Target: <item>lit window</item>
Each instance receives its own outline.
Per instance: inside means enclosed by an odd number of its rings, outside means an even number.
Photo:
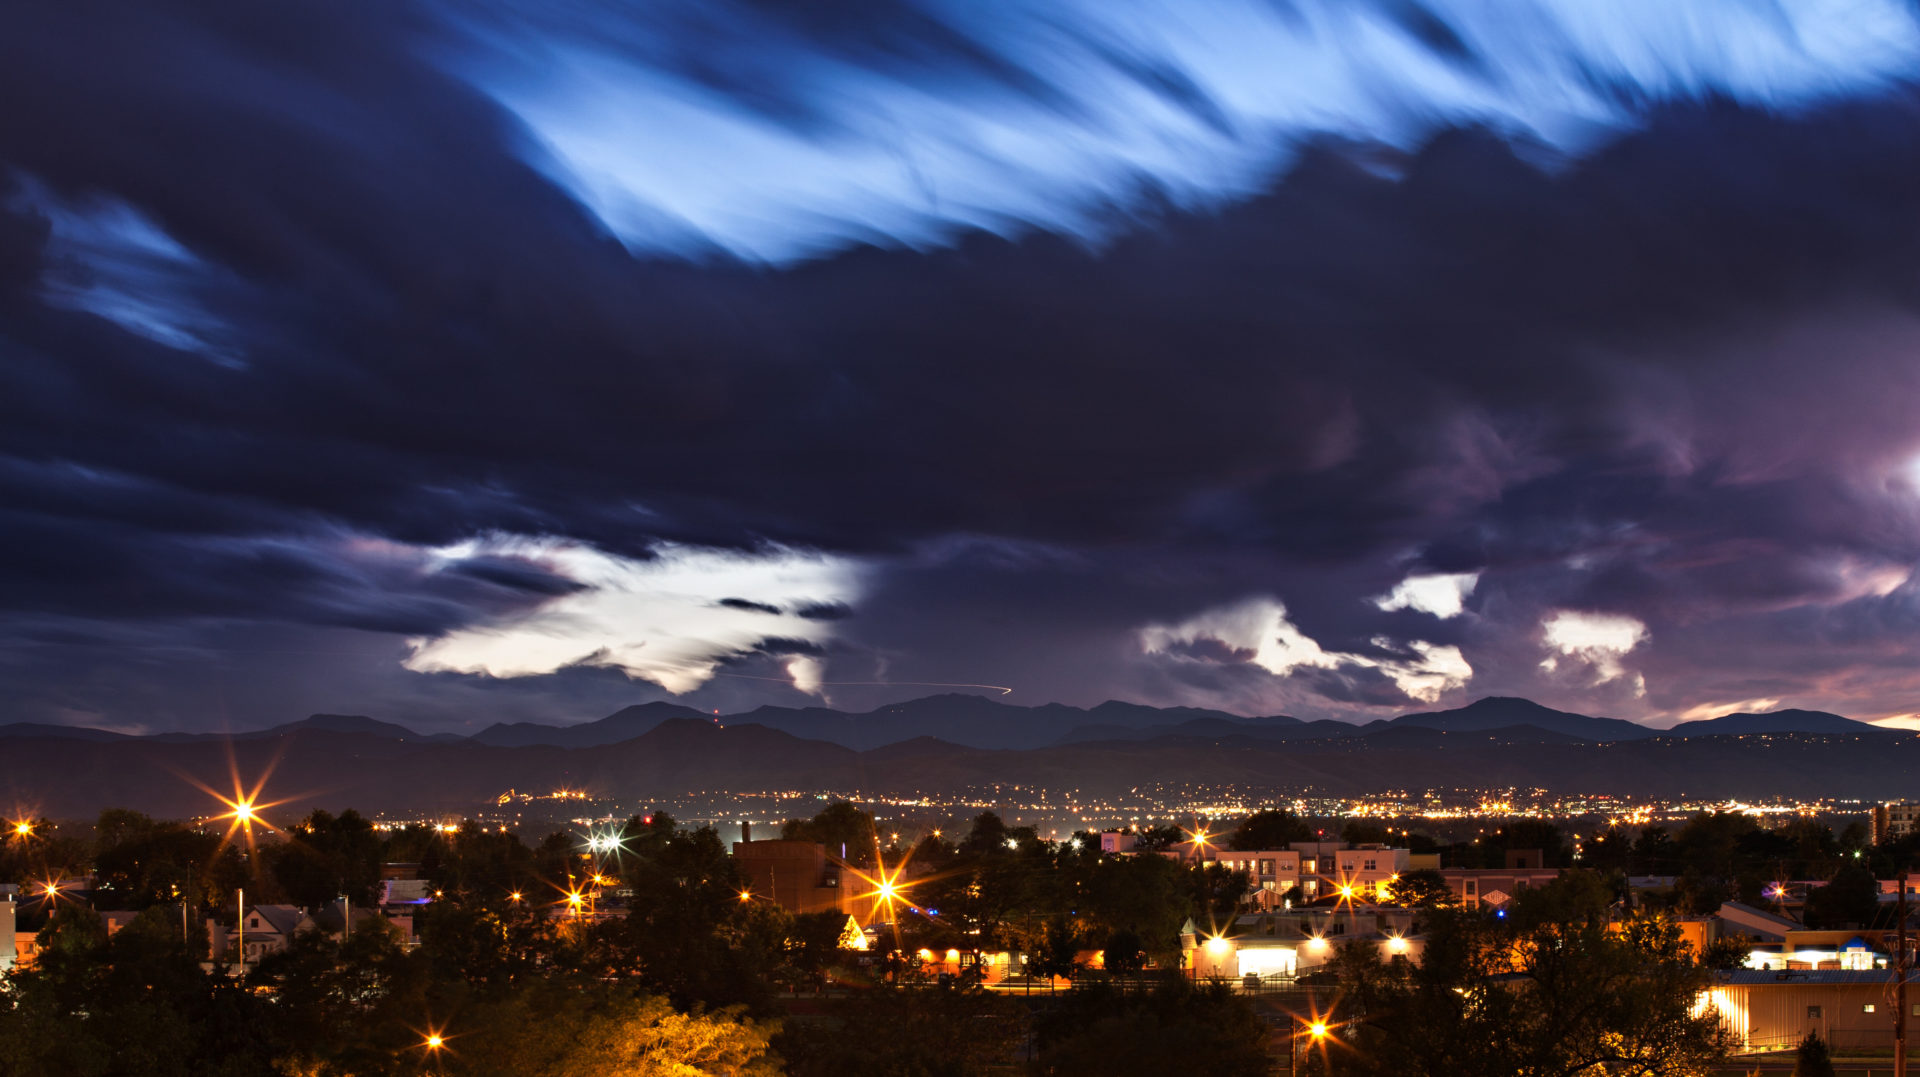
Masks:
[[[1863,1013],[1867,1013],[1870,1014],[1876,1012],[1876,1008],[1874,1004],[1865,1004],[1863,1007]]]

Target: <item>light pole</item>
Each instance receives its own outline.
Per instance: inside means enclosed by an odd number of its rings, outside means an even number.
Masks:
[[[1907,902],[1908,870],[1903,866],[1898,874],[1896,951],[1894,957],[1894,1050],[1893,1063],[1894,1077],[1907,1077],[1906,1027],[1908,1014],[1907,1007],[1907,984],[1909,963],[1907,929]]]

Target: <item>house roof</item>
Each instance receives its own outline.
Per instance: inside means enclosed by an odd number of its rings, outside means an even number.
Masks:
[[[1804,930],[1804,924],[1762,909],[1736,902],[1725,902],[1717,914],[1723,919],[1735,922],[1744,927],[1767,929],[1769,934],[1784,935],[1788,932]]]
[[[281,934],[290,935],[308,918],[303,911],[293,905],[279,905],[263,904],[250,906],[245,910],[249,918],[256,916],[268,927]]]
[[[1728,986],[1848,985],[1883,985],[1890,982],[1891,974],[1888,970],[1793,970],[1779,971],[1742,969],[1716,973],[1716,982]]]

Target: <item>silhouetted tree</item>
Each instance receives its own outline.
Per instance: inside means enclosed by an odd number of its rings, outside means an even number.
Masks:
[[[1227,839],[1227,847],[1236,850],[1270,850],[1285,849],[1293,842],[1311,840],[1314,836],[1312,827],[1286,809],[1268,809],[1254,813],[1241,821]]]

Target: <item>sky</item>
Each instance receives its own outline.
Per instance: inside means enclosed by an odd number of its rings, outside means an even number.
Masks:
[[[1503,694],[1652,724],[1789,705],[1899,721],[1920,710],[1920,11],[1904,1],[1228,0],[1213,3],[675,0],[621,6],[550,0],[154,4],[79,0],[0,14],[0,541],[0,719],[147,731],[251,728],[330,711],[459,732],[500,720],[579,721],[652,699],[732,713],[765,704],[863,709],[946,690],[1013,703],[1130,701],[1361,721]]]

